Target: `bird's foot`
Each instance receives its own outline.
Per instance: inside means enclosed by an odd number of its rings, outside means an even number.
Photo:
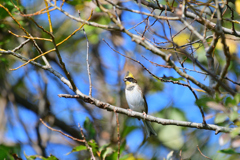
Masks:
[[[143,112],[144,118],[145,119],[147,115],[145,112]]]
[[[127,115],[132,115],[132,111],[134,111],[130,109],[126,109],[131,113]]]

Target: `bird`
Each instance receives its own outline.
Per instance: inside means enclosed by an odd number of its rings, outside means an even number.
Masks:
[[[127,71],[126,75],[123,80],[124,80],[125,84],[125,96],[130,110],[134,111],[141,112],[146,115],[148,112],[148,106],[144,95],[143,94],[141,89],[137,83],[137,80],[136,80],[131,72]],[[146,133],[147,137],[153,136],[157,136],[157,134],[153,128],[150,122],[142,119]]]

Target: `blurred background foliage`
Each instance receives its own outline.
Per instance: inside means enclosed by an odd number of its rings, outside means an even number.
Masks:
[[[145,140],[141,122],[136,119],[123,115],[119,115],[121,141],[120,146],[121,159],[176,159],[205,159],[198,150],[197,145],[204,154],[213,159],[238,159],[240,153],[239,122],[239,107],[240,95],[231,96],[223,90],[213,98],[202,92],[197,93],[200,98],[196,101],[190,90],[186,87],[168,83],[164,83],[152,77],[138,64],[114,52],[101,40],[104,39],[118,51],[134,59],[139,60],[152,72],[157,76],[176,81],[186,83],[185,79],[179,76],[173,69],[157,66],[144,59],[141,55],[158,64],[167,65],[161,58],[135,43],[125,34],[115,31],[110,31],[91,26],[84,26],[89,42],[89,57],[93,86],[93,97],[120,107],[129,108],[125,99],[123,77],[128,69],[135,75],[147,98],[149,109],[149,114],[162,118],[185,121],[202,122],[201,116],[196,104],[201,105],[205,111],[207,123],[214,123],[220,126],[231,127],[236,127],[235,131],[230,134],[221,133],[216,135],[211,131],[199,130],[183,127],[152,124],[159,135]],[[52,127],[61,130],[65,133],[77,138],[81,138],[79,124],[83,127],[88,144],[92,147],[94,155],[100,159],[117,159],[118,153],[117,127],[115,114],[85,103],[77,99],[58,98],[58,94],[75,94],[58,79],[51,74],[30,64],[15,71],[8,70],[17,67],[23,63],[19,60],[11,56],[0,55],[0,159],[14,159],[18,158],[27,159],[89,159],[90,155],[85,145],[72,140],[48,129],[39,122],[40,117]],[[86,60],[87,44],[83,31],[79,31],[62,45],[58,47],[64,62],[78,88],[85,94],[88,94],[89,86]],[[45,8],[44,1],[26,0],[0,0],[0,4],[7,8],[16,19],[33,37],[50,38],[47,34],[38,28],[30,18],[22,16],[13,4],[17,5],[24,14],[31,14]],[[66,0],[63,6],[64,10],[77,17],[80,10],[82,20],[87,18],[93,8],[94,12],[91,21],[101,24],[113,25],[109,17],[105,14],[91,0]],[[0,49],[11,50],[23,42],[25,38],[13,36],[9,31],[19,35],[25,34],[4,9],[0,7]],[[51,12],[51,17],[53,25],[53,33],[57,43],[63,40],[81,25],[63,14],[56,10]],[[239,38],[228,35],[226,40],[231,52],[231,63],[227,76],[238,83],[240,76],[239,59]],[[170,37],[168,24],[161,19],[145,34],[145,38],[154,39],[162,48],[173,47],[165,37]],[[130,28],[141,22],[145,16],[125,11],[118,10],[118,15],[126,28]],[[203,45],[199,42],[184,48],[184,51],[192,53],[207,68],[207,61]],[[186,29],[172,39],[179,46],[198,39]],[[214,52],[217,72],[223,67],[226,62],[220,39]],[[17,52],[26,57],[33,58],[39,54],[31,41]],[[45,56],[54,69],[64,75],[55,52],[51,52]],[[49,26],[46,13],[35,16],[31,16],[39,25],[49,31]],[[43,52],[50,50],[55,46],[49,41],[35,40]],[[133,1],[117,1],[113,2],[122,6],[139,10],[139,5]],[[208,86],[209,81],[207,76],[193,72],[187,73]],[[134,33],[143,32],[146,23],[152,24],[156,19],[149,18],[149,23],[145,21],[130,31]],[[171,21],[172,32],[176,34],[185,26],[177,21]],[[239,21],[239,0],[229,4],[234,10],[235,19]],[[178,52],[183,61],[186,57],[179,51],[161,49],[165,52],[171,53],[174,61],[178,63],[177,56],[173,53]],[[187,59],[183,65],[187,68],[199,70],[192,61]],[[225,84],[239,93],[239,85],[224,80]],[[194,27],[200,32],[204,31],[204,26],[194,22]],[[113,10],[113,6],[105,1],[101,1],[105,8]],[[231,28],[232,23],[224,20],[223,26]],[[231,11],[226,9],[225,18],[231,17]],[[177,7],[182,2],[176,1],[173,6]],[[142,11],[149,11],[148,7],[141,7]],[[159,4],[167,4],[166,1],[159,0]],[[240,29],[239,23],[235,25],[236,31]],[[37,62],[44,64],[40,57]],[[57,1],[57,5],[61,5],[62,1]],[[191,83],[193,89],[198,87]],[[208,39],[209,44],[213,39]],[[208,35],[213,34],[209,30]]]

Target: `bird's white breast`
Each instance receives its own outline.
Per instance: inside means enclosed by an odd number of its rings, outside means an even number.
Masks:
[[[130,109],[134,111],[141,112],[146,112],[145,106],[145,102],[144,100],[141,92],[138,88],[138,86],[136,86],[131,90],[125,89],[126,99]]]

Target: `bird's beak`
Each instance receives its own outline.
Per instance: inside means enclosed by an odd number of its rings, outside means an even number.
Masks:
[[[124,78],[123,81],[126,82],[126,78]]]

